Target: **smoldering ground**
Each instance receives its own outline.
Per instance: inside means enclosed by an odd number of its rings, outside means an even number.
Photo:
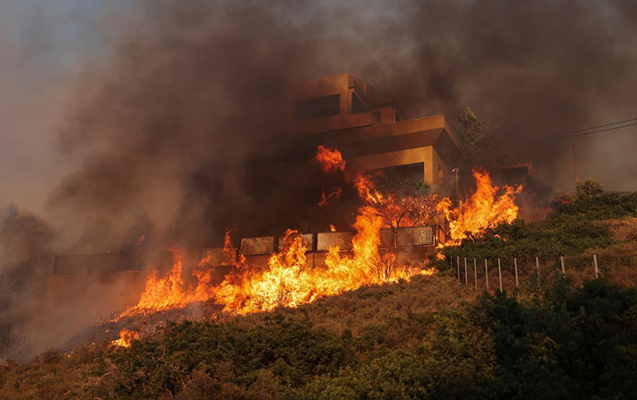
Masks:
[[[89,68],[79,84],[58,138],[63,157],[82,160],[51,192],[46,216],[62,239],[55,252],[108,252],[133,244],[144,234],[152,238],[159,247],[178,242],[193,246],[218,242],[225,228],[236,226],[261,207],[261,196],[252,194],[240,183],[226,181],[225,168],[238,168],[266,142],[284,138],[286,85],[294,81],[347,72],[376,85],[381,93],[395,95],[410,117],[444,113],[452,120],[464,106],[471,106],[478,115],[496,126],[504,139],[515,143],[539,136],[630,117],[635,107],[635,25],[637,9],[630,1],[581,2],[576,0],[523,2],[497,1],[270,1],[168,1],[140,1],[134,22],[109,21],[118,30],[111,54]],[[615,174],[615,170],[634,171],[637,167],[629,149],[613,152],[613,164],[600,163],[600,151],[624,144],[632,139],[617,133],[582,141],[580,168],[612,189],[624,190],[635,185],[635,174]],[[569,190],[570,162],[563,154],[572,142],[557,141],[548,146],[517,145],[506,149],[512,160],[534,161],[557,190]],[[276,195],[282,204],[295,198],[291,192]],[[295,175],[292,187],[302,183]]]

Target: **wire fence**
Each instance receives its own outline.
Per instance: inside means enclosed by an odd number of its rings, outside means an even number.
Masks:
[[[600,258],[598,254],[551,258],[543,257],[519,258],[493,258],[489,259],[472,257],[456,256],[449,257],[449,262],[457,280],[466,286],[473,286],[475,290],[518,292],[535,292],[550,285],[558,278],[567,278],[575,284],[580,285],[589,280],[603,278],[609,278],[619,284],[630,286],[637,286],[637,253],[616,255],[605,255]]]

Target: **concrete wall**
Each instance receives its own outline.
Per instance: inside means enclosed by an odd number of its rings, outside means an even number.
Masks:
[[[275,251],[275,237],[257,237],[255,238],[242,238],[240,246],[240,252],[245,255],[252,255],[269,254]]]
[[[334,130],[341,130],[374,125],[381,123],[385,124],[395,122],[394,116],[397,111],[393,106],[385,103],[391,103],[393,99],[382,99],[378,98],[373,87],[367,83],[349,74],[342,74],[334,76],[316,79],[291,85],[288,96],[287,125],[287,131],[290,136],[314,134]],[[295,113],[296,102],[329,96],[337,94],[340,96],[339,107],[339,114],[307,120],[297,121]],[[369,110],[364,112],[352,113],[352,92],[357,95]],[[377,112],[380,117],[380,121],[374,118],[373,112]]]
[[[352,236],[352,232],[324,232],[317,234],[317,242],[316,251],[320,252],[323,251],[328,251],[332,247],[338,247],[342,250],[347,250],[351,249],[352,243],[351,245]]]
[[[390,152],[355,158],[350,161],[350,164],[360,169],[368,170],[420,163],[424,163],[423,174],[423,179],[428,182],[432,183],[434,178],[433,167],[433,147],[429,146]]]
[[[301,234],[302,239],[305,246],[308,251],[314,251],[315,247],[314,246],[314,234],[310,233],[305,233],[307,234]],[[277,247],[279,251],[283,250],[284,244],[284,236],[279,236],[278,239],[278,243]]]

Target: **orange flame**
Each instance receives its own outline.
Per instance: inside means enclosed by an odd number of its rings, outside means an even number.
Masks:
[[[283,251],[273,254],[268,261],[268,268],[262,272],[243,269],[243,265],[237,264],[231,274],[217,286],[210,285],[210,272],[202,268],[208,261],[208,256],[204,257],[193,274],[199,282],[194,288],[185,288],[181,279],[182,253],[173,249],[175,263],[169,274],[162,279],[153,274],[147,282],[146,289],[137,305],[126,310],[121,316],[142,314],[183,307],[192,302],[210,300],[224,306],[224,311],[241,314],[272,310],[278,307],[294,307],[311,302],[322,297],[335,295],[367,285],[395,282],[401,279],[408,280],[415,275],[432,275],[435,270],[399,265],[393,253],[381,254],[380,249],[380,230],[382,226],[382,219],[373,207],[364,207],[353,225],[357,232],[352,240],[353,248],[350,254],[341,253],[338,247],[330,248],[323,266],[312,267],[308,265],[306,254],[307,249],[302,237],[297,231],[288,230],[283,240]]]
[[[130,347],[133,340],[138,340],[140,336],[138,332],[124,329],[119,334],[120,338],[115,340],[110,343],[113,345],[119,347],[123,347],[127,348]]]
[[[474,170],[473,174],[476,181],[477,189],[468,202],[457,208],[453,208],[450,198],[445,198],[438,203],[437,209],[444,214],[449,222],[451,237],[456,243],[463,239],[467,238],[467,232],[474,235],[480,234],[489,228],[494,227],[501,223],[511,223],[517,218],[519,209],[514,201],[515,195],[522,190],[521,186],[515,188],[508,186],[503,186],[504,192],[499,198],[496,194],[500,188],[492,185],[490,175],[486,172]]]
[[[361,198],[370,204],[382,204],[387,200],[375,187],[370,176],[363,174],[358,174],[354,177],[352,182],[358,193]]]
[[[310,265],[306,256],[307,248],[302,236],[296,231],[288,230],[283,240],[283,251],[272,254],[265,270],[249,269],[244,257],[235,251],[227,231],[224,249],[224,254],[233,268],[221,283],[212,285],[212,268],[210,264],[211,254],[205,255],[192,274],[196,279],[196,285],[186,287],[182,279],[183,252],[171,248],[174,260],[172,270],[163,278],[158,277],[156,270],[148,279],[145,290],[138,304],[126,310],[121,316],[141,314],[183,307],[193,302],[210,300],[224,307],[224,311],[241,314],[272,310],[278,307],[294,307],[311,302],[322,297],[335,295],[367,285],[381,284],[411,279],[415,275],[434,275],[434,268],[426,269],[402,264],[398,261],[396,252],[380,249],[380,230],[384,224],[377,205],[387,201],[387,197],[376,190],[370,177],[359,173],[352,181],[361,197],[369,204],[361,208],[353,226],[356,232],[352,240],[352,252],[342,253],[338,247],[329,248],[323,265]],[[320,146],[317,157],[325,172],[343,171],[346,166],[338,150],[330,150]]]
[[[325,262],[325,266],[313,267],[308,266],[306,254],[307,249],[300,235],[295,231],[288,230],[284,239],[284,251],[273,254],[268,263],[268,269],[262,273],[244,275],[243,281],[239,284],[222,283],[215,294],[215,302],[224,305],[224,310],[242,314],[272,310],[278,307],[294,307],[311,302],[322,297],[335,295],[367,285],[395,282],[401,279],[408,280],[416,274],[433,274],[433,269],[425,270],[398,265],[392,255],[384,255],[379,252],[380,238],[381,218],[372,207],[364,207],[354,226],[357,232],[353,239],[353,246],[351,254],[343,255],[338,247],[329,249]]]
[[[178,307],[182,307],[191,302],[191,298],[185,290],[181,275],[182,275],[183,259],[184,255],[183,251],[171,247],[169,250],[172,254],[173,258],[173,265],[167,276],[162,278],[158,276],[158,270],[153,270],[149,278],[147,279],[145,289],[138,303],[133,307],[126,310],[121,316],[123,317],[137,314],[141,310],[148,310],[161,311]]]
[[[330,149],[323,146],[318,146],[318,152],[316,156],[316,159],[319,163],[323,172],[326,174],[336,172],[341,172],[345,170],[345,166],[346,164],[342,157],[342,155],[340,151],[336,149]]]

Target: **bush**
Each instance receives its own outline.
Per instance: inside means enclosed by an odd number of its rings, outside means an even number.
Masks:
[[[482,314],[487,327],[493,331],[494,344],[498,367],[498,380],[492,390],[507,398],[619,398],[630,398],[637,388],[637,335],[637,292],[632,289],[621,289],[614,285],[598,280],[588,282],[580,289],[559,291],[542,301],[521,304],[507,295],[485,296],[475,311]]]
[[[197,378],[203,386],[220,380],[231,385],[225,388],[229,390],[235,386],[246,387],[255,383],[261,370],[268,369],[281,385],[296,387],[306,383],[315,375],[336,374],[351,358],[351,350],[342,339],[321,330],[312,328],[310,324],[279,318],[269,319],[265,325],[247,329],[231,324],[224,325],[211,322],[196,323],[188,321],[178,324],[171,324],[156,338],[134,342],[130,348],[117,350],[110,358],[113,367],[109,372],[114,376],[101,389],[101,394],[114,393],[126,397],[138,398],[157,397],[166,390],[179,392],[188,376],[197,370]],[[209,383],[202,374],[210,375]]]
[[[590,178],[576,183],[576,192],[579,197],[593,197],[604,193],[604,189],[602,185],[598,182]]]

